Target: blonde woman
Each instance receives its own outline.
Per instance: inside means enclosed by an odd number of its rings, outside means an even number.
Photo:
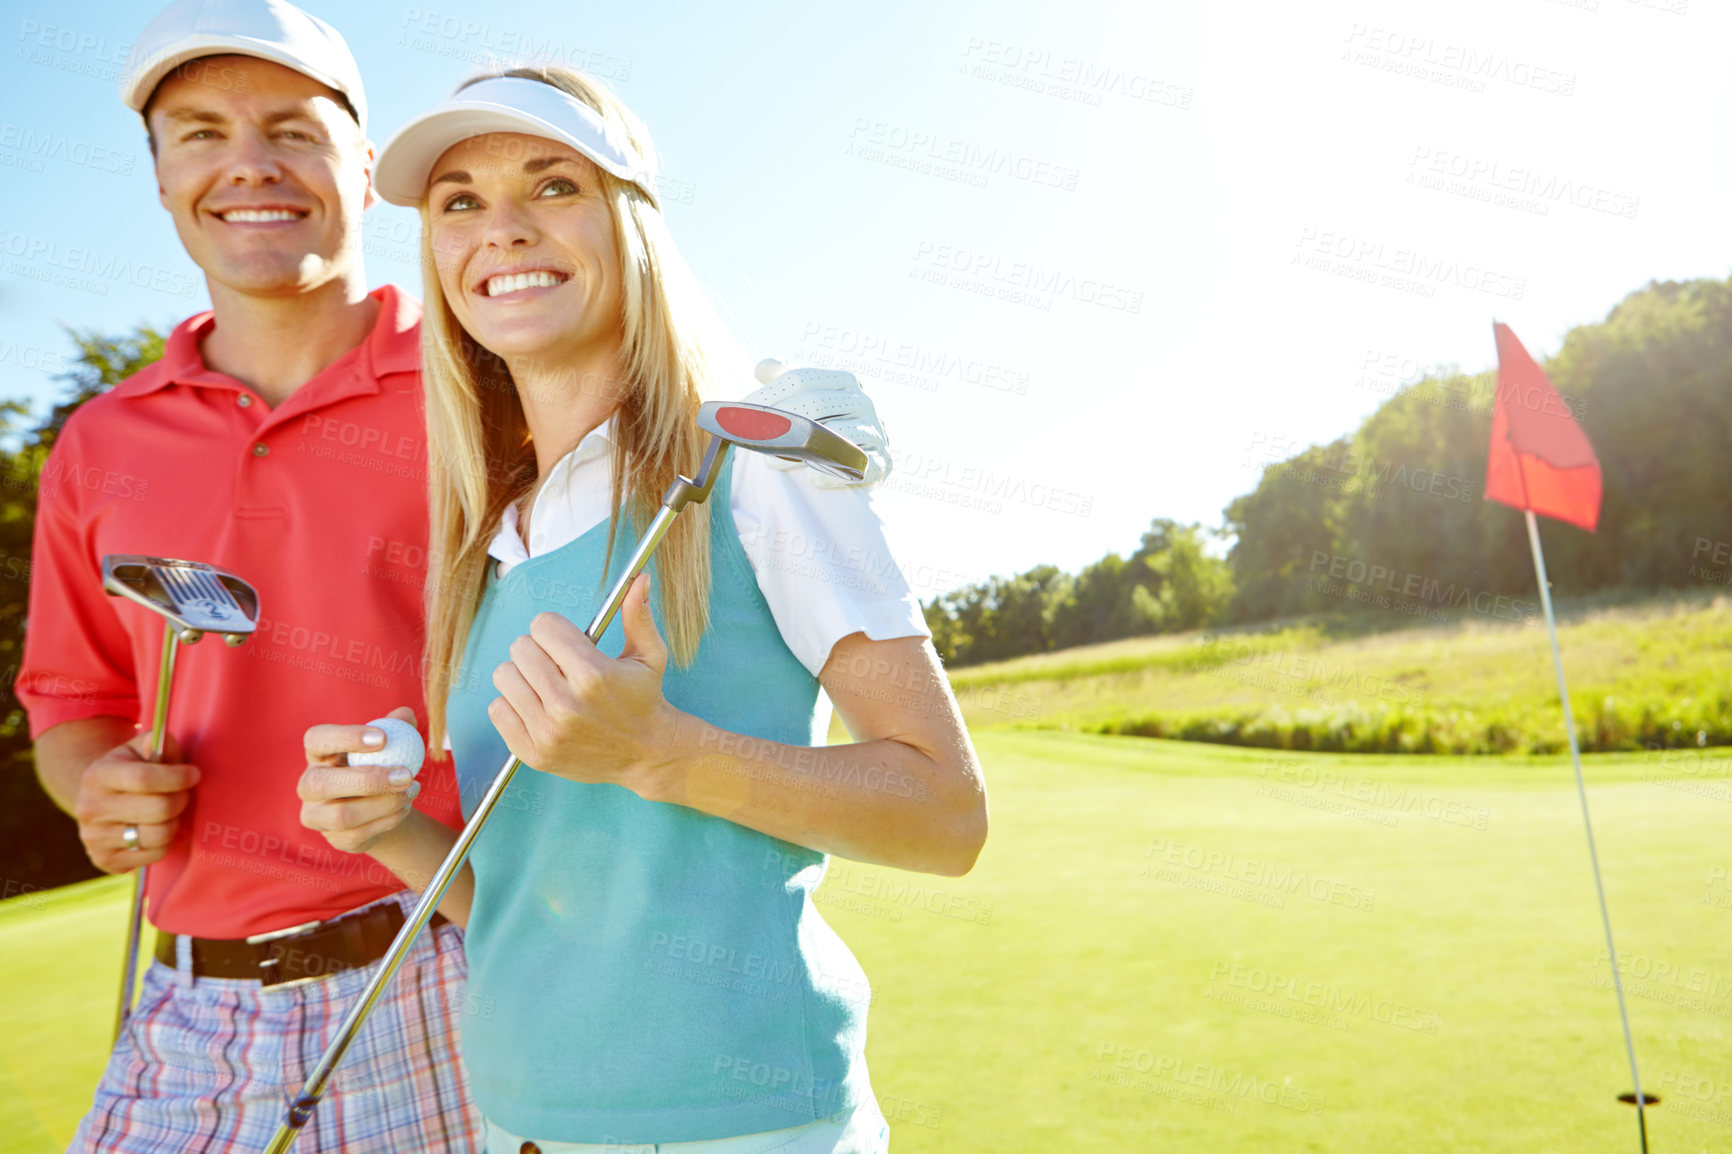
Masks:
[[[519,774],[441,910],[468,929],[463,1051],[494,1151],[583,1151],[609,1143],[695,1154],[878,1152],[889,1142],[864,1066],[867,979],[811,902],[830,855],[956,877],[972,868],[987,833],[983,776],[912,595],[897,570],[864,489],[821,489],[806,470],[782,471],[758,454],[737,453],[709,501],[683,513],[598,648],[579,630],[677,473],[694,474],[703,442],[693,417],[704,393],[727,388],[699,335],[704,309],[656,204],[653,149],[642,126],[609,91],[580,73],[522,68],[472,82],[394,137],[377,164],[380,195],[423,212],[432,548],[428,650],[431,747],[449,735],[466,813],[510,751],[538,772]],[[455,837],[409,807],[410,785],[342,767],[343,752],[359,749],[359,727],[324,726],[309,733],[304,820],[347,849],[368,852],[404,879],[426,879]],[[825,750],[821,687],[857,741]]]

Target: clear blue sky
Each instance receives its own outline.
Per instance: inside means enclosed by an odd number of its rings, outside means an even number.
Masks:
[[[1649,280],[1732,273],[1732,88],[1727,9],[1698,0],[1475,0],[1459,3],[1015,3],[980,0],[841,2],[353,4],[305,4],[342,30],[362,64],[378,142],[479,65],[547,52],[608,77],[649,126],[665,156],[670,220],[683,248],[754,353],[856,369],[880,402],[903,467],[881,498],[922,594],[1049,560],[1069,568],[1133,545],[1153,515],[1217,524],[1223,504],[1253,485],[1265,445],[1327,440],[1346,431],[1421,365],[1491,363],[1491,318],[1507,320],[1539,356]],[[157,203],[140,123],[117,99],[117,71],[151,4],[7,2],[0,37],[0,396],[47,400],[70,348],[59,325],[120,331],[144,320],[165,325],[207,305],[203,286]],[[416,288],[414,215],[382,204],[368,225],[369,277]]]

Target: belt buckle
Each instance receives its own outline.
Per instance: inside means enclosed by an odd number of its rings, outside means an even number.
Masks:
[[[321,926],[322,922],[315,920],[279,930],[250,936],[245,940],[250,944],[267,946],[265,959],[258,963],[261,971],[260,979],[262,987],[270,988],[289,987],[321,979],[323,974],[285,981],[276,980],[274,970],[282,961],[276,950],[269,943],[304,934]]]

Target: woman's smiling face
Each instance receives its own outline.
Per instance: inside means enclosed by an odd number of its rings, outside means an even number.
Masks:
[[[542,137],[513,133],[494,133],[469,138],[449,148],[432,167],[427,202],[431,246],[443,296],[464,328],[484,347],[511,362],[529,360],[551,367],[613,357],[623,338],[619,259],[613,216],[596,165],[571,147]]]

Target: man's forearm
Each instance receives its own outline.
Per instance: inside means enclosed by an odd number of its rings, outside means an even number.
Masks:
[[[44,789],[59,808],[70,814],[74,813],[83,772],[97,758],[130,740],[137,731],[133,721],[118,717],[94,717],[62,723],[44,732],[36,741],[34,751],[37,776]]]

